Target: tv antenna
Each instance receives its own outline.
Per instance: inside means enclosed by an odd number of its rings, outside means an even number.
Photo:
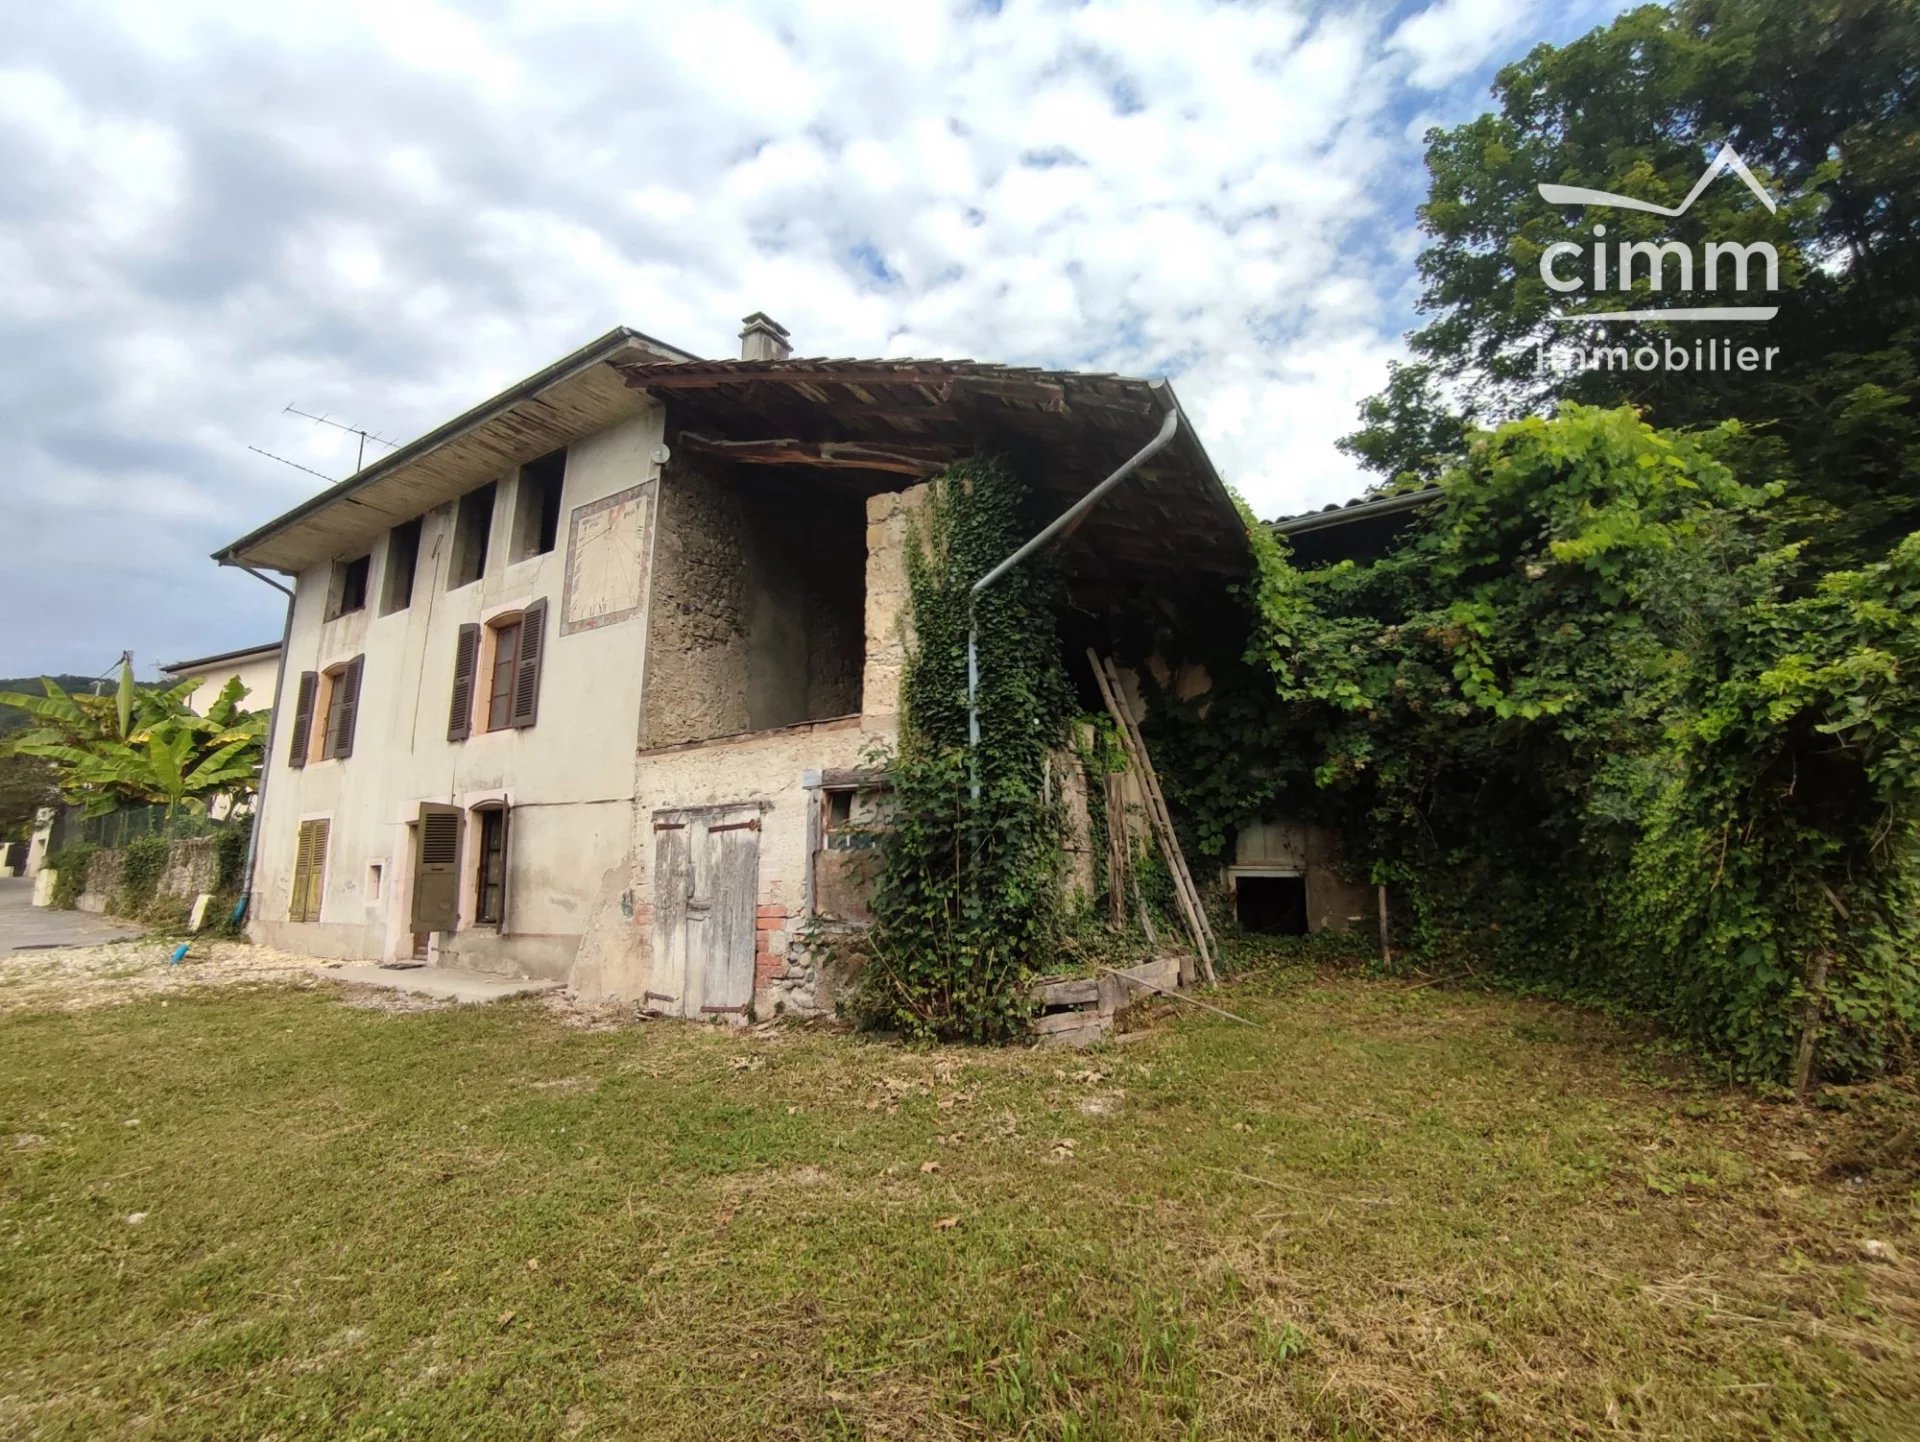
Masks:
[[[324,415],[316,415],[301,410],[290,403],[283,408],[283,414],[290,414],[352,434],[358,438],[358,451],[355,469],[356,473],[364,467],[364,452],[367,441],[371,440],[390,449],[397,448],[399,444],[366,429],[344,424]]]
[[[321,479],[331,485],[336,483],[334,478],[311,468],[249,444],[248,450]]]

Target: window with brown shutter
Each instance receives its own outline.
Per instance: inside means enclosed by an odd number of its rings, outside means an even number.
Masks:
[[[417,825],[410,928],[415,934],[437,931],[452,931],[458,926],[459,864],[464,816],[459,807],[434,803],[421,803]]]
[[[364,659],[362,655],[355,657],[344,667],[330,674],[330,687],[324,755],[329,758],[344,759],[352,754]]]
[[[311,741],[311,733],[318,680],[316,672],[301,672],[292,726],[288,765],[297,769],[305,766]]]
[[[543,598],[530,604],[520,618],[517,652],[512,695],[510,725],[516,728],[532,727],[536,722],[544,652],[544,633],[548,602]]]
[[[465,740],[471,734],[475,677],[481,638],[481,627],[467,622],[459,627],[449,714],[448,741]]]
[[[288,919],[294,922],[315,922],[319,920],[329,838],[330,822],[324,818],[300,822]]]

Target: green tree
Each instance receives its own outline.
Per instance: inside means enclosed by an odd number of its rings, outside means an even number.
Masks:
[[[0,755],[0,841],[23,840],[29,835],[36,812],[42,807],[53,804],[58,798],[56,775],[51,763],[37,757]]]
[[[1836,556],[1877,555],[1920,522],[1920,9],[1911,0],[1683,0],[1634,10],[1567,46],[1541,46],[1497,75],[1494,112],[1428,136],[1429,197],[1419,216],[1429,242],[1419,261],[1427,322],[1408,337],[1418,359],[1361,409],[1362,427],[1342,447],[1388,478],[1432,474],[1435,439],[1447,440],[1446,415],[1491,422],[1549,410],[1556,399],[1638,407],[1661,428],[1708,426],[1731,417],[1747,422],[1740,467],[1753,476],[1792,471],[1808,501],[1796,528]],[[1536,346],[1570,336],[1551,319],[1568,300],[1544,284],[1539,259],[1555,241],[1590,247],[1596,218],[1610,227],[1606,242],[1681,240],[1698,258],[1706,241],[1773,242],[1780,255],[1779,316],[1762,326],[1614,324],[1605,329],[1609,344],[1719,338],[1780,348],[1772,372],[1596,370],[1541,374]],[[1612,191],[1677,206],[1723,143],[1733,145],[1780,202],[1772,215],[1735,179],[1715,181],[1682,218],[1557,206],[1538,195],[1542,181]],[[1649,291],[1644,267],[1635,291],[1581,299],[1581,308],[1639,309],[1664,298]],[[1465,425],[1453,428],[1452,459],[1464,455]]]
[[[196,678],[163,688],[137,685],[125,665],[112,697],[69,693],[51,679],[43,679],[44,696],[0,692],[0,704],[27,714],[30,723],[0,744],[0,757],[38,758],[52,764],[60,796],[96,815],[134,804],[165,804],[171,813],[182,808],[201,812],[215,795],[252,791],[260,771],[268,713],[241,709],[245,689],[236,677],[229,682],[203,716],[190,711],[185,703],[202,682]]]
[[[1748,455],[1736,422],[1704,432],[1658,432],[1630,410],[1565,405],[1555,417],[1515,420],[1482,437],[1443,479],[1440,500],[1384,558],[1301,571],[1271,535],[1260,535],[1254,640],[1239,664],[1216,665],[1204,712],[1161,704],[1164,771],[1210,850],[1225,847],[1233,827],[1276,813],[1311,816],[1339,827],[1351,859],[1413,902],[1421,948],[1565,994],[1651,1011],[1752,1078],[1785,1079],[1810,1005],[1818,1000],[1820,1063],[1830,1076],[1860,1076],[1901,1064],[1920,1014],[1920,535],[1903,539],[1882,560],[1824,574],[1792,533],[1798,518],[1783,484],[1747,485],[1726,458]]]

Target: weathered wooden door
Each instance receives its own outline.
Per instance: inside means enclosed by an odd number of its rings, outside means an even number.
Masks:
[[[653,814],[655,859],[653,964],[647,1002],[663,1011],[696,1019],[746,1013],[752,997],[756,938],[757,867],[762,808],[757,804],[662,810]]]

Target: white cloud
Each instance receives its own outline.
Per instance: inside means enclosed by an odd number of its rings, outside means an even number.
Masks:
[[[1429,90],[1444,87],[1482,66],[1490,57],[1511,47],[1511,42],[1525,30],[1529,17],[1527,0],[1441,0],[1405,20],[1393,34],[1388,47],[1412,59],[1411,83]]]
[[[740,315],[765,308],[791,327],[801,354],[939,355],[1171,374],[1220,468],[1268,516],[1348,497],[1367,481],[1332,445],[1401,349],[1420,149],[1412,117],[1461,118],[1431,90],[1514,53],[1541,26],[1514,0],[1445,0],[1392,29],[1378,10],[1174,0],[1007,0],[1003,7],[836,0],[729,0],[638,8],[612,0],[509,0],[477,10],[435,0],[295,0],[271,7],[123,1],[1,15],[0,194],[0,502],[47,557],[137,548],[152,589],[88,598],[85,637],[11,633],[0,672],[79,663],[66,650],[208,651],[273,633],[279,616],[264,588],[213,573],[204,556],[319,484],[246,451],[252,443],[334,475],[352,466],[353,441],[280,413],[288,400],[399,437],[415,435],[621,321],[703,354],[732,354]],[[31,581],[48,597],[91,582],[52,560]]]

